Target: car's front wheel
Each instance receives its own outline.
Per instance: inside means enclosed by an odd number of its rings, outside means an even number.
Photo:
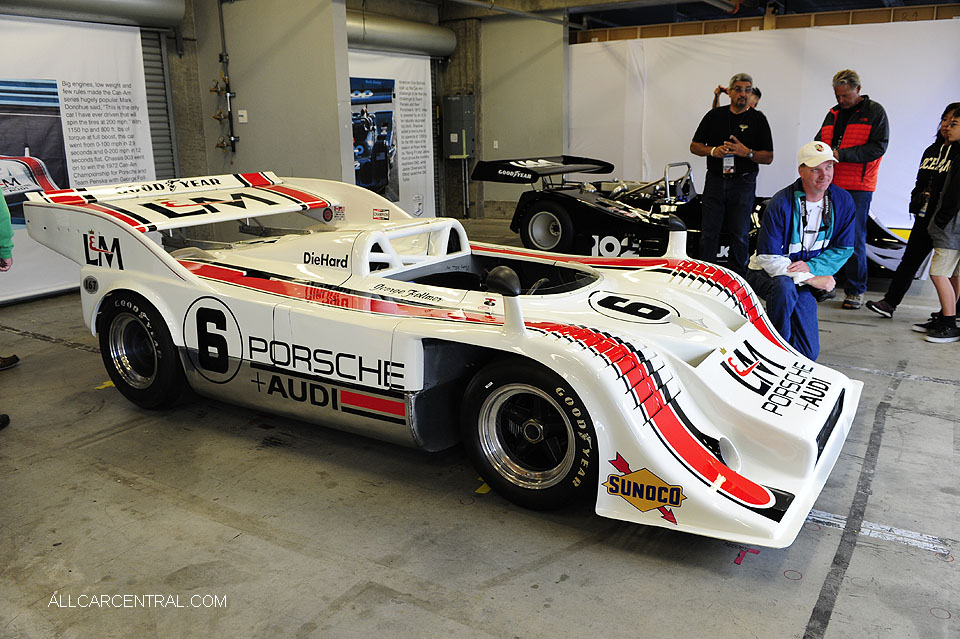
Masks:
[[[172,404],[180,396],[186,384],[182,366],[168,329],[160,313],[141,296],[130,292],[121,292],[109,296],[103,302],[98,318],[98,328],[101,356],[108,373],[115,386],[128,399],[142,408],[155,409]]]
[[[574,227],[569,214],[565,208],[557,203],[546,201],[538,201],[530,205],[523,214],[520,225],[521,240],[525,247],[538,250],[560,252],[569,252],[574,242]]]
[[[491,364],[480,370],[467,387],[461,424],[463,443],[472,461],[485,481],[504,497],[522,506],[537,509],[550,509],[573,503],[596,493],[596,438],[592,422],[582,401],[565,380],[547,369],[527,361],[512,359]]]

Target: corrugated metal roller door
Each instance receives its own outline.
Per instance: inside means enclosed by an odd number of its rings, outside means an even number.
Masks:
[[[179,176],[179,169],[176,151],[176,143],[167,77],[166,50],[164,34],[156,31],[141,30],[141,37],[146,93],[156,175],[156,179],[171,179]]]

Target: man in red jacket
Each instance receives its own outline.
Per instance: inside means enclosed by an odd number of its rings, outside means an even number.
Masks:
[[[838,163],[835,168],[834,184],[846,190],[853,197],[856,207],[856,232],[853,256],[847,261],[843,274],[846,280],[844,286],[846,296],[842,306],[846,309],[860,309],[867,286],[866,229],[872,196],[876,186],[880,161],[887,148],[889,137],[889,127],[886,113],[882,106],[861,93],[860,77],[855,71],[847,69],[837,72],[833,78],[833,86],[837,104],[828,112],[815,139],[830,144]]]

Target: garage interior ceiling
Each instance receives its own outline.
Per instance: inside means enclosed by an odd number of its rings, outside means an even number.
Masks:
[[[782,0],[771,2],[760,0],[713,0],[679,3],[660,0],[633,0],[622,2],[611,2],[603,0],[474,0],[435,0],[434,4],[440,5],[440,20],[468,17],[484,17],[509,10],[513,12],[543,13],[568,11],[570,23],[589,29],[696,21],[722,20],[733,18],[760,17],[771,11],[778,15],[815,13],[918,6],[928,6],[934,4],[958,4],[958,2],[935,3],[928,0],[829,0],[825,1],[799,0]]]

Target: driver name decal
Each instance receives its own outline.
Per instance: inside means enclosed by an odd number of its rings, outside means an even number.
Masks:
[[[668,484],[651,471],[645,468],[635,471],[631,471],[628,463],[618,451],[616,459],[609,461],[621,474],[609,474],[607,480],[602,484],[610,495],[617,495],[642,512],[647,512],[656,508],[661,514],[662,518],[677,525],[676,517],[670,507],[679,508],[686,497],[681,486]]]
[[[759,352],[749,341],[745,340],[741,348],[735,348],[732,353],[721,351],[724,357],[719,365],[729,376],[742,386],[763,398],[761,409],[781,417],[785,416],[784,410],[796,404],[804,411],[820,409],[823,400],[830,391],[831,383],[812,375],[814,367],[795,360],[791,365],[780,364]]]

